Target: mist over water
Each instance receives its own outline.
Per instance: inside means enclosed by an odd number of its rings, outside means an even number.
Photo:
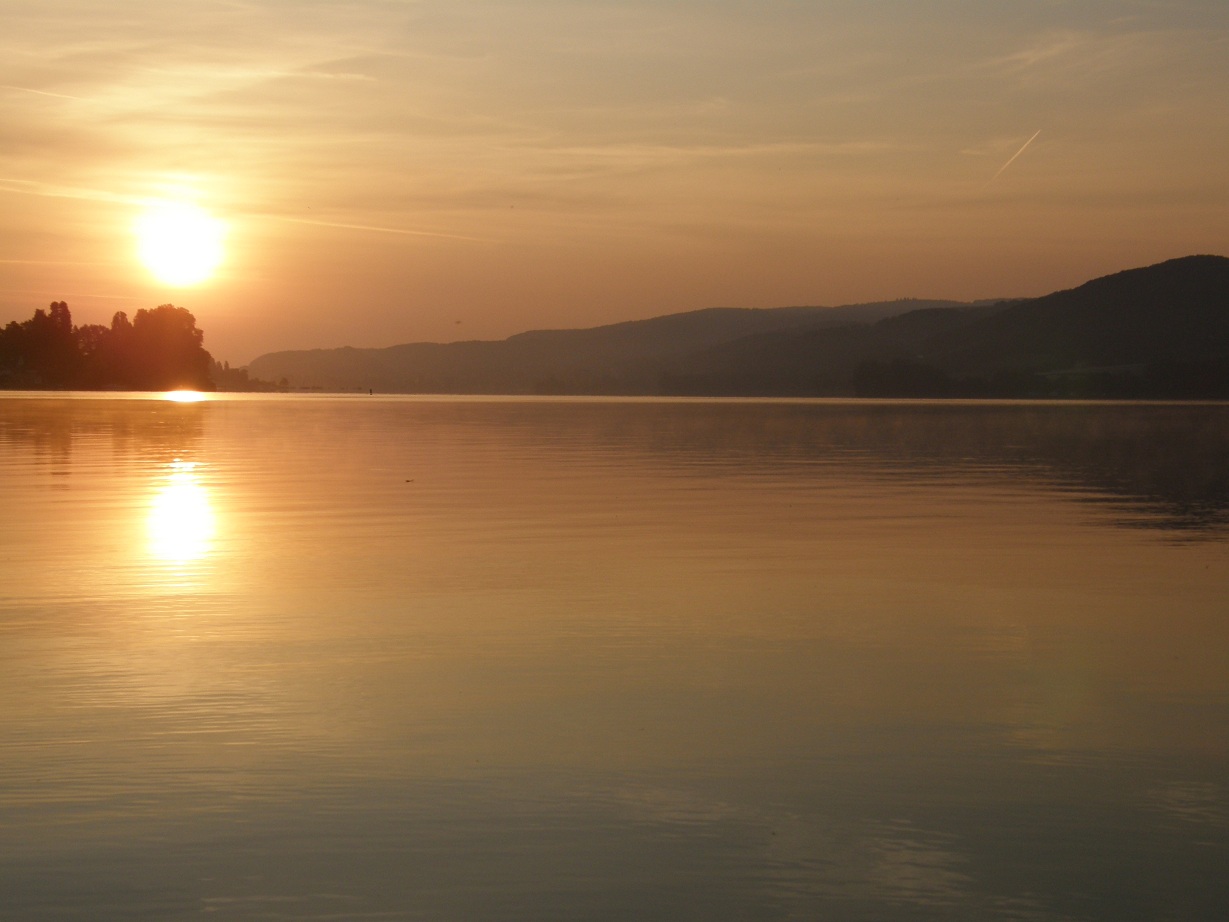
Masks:
[[[144,397],[15,395],[0,402],[0,918],[27,919],[712,919],[1219,919],[1229,913],[1229,469],[1229,405],[456,399],[228,395],[187,405]]]

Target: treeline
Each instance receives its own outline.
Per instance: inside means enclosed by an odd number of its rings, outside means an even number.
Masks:
[[[131,319],[122,311],[115,314],[109,327],[99,324],[73,325],[68,304],[62,301],[51,303],[49,310],[36,310],[32,318],[23,322],[11,321],[0,333],[0,389],[169,390],[183,388],[212,391],[215,387],[211,374],[213,359],[203,347],[203,332],[197,328],[194,316],[186,309],[166,303],[150,310],[142,309]]]
[[[283,377],[278,383],[250,377],[247,367],[231,367],[229,363],[213,361],[211,365],[211,379],[216,390],[228,392],[283,392],[289,389],[288,381]]]

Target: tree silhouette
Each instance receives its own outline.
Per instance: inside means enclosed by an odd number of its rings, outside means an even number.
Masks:
[[[62,301],[51,303],[49,311],[37,310],[29,321],[9,323],[0,333],[0,388],[67,388],[161,390],[180,388],[213,390],[210,374],[212,358],[203,347],[203,332],[197,328],[194,316],[185,309],[167,303],[150,310],[139,310],[132,322],[123,311],[115,313],[110,328],[99,325],[73,326],[68,304]]]
[[[209,389],[211,385],[209,374],[212,358],[202,347],[203,333],[196,327],[195,318],[188,310],[169,304],[163,304],[151,310],[138,310],[131,326],[130,370],[133,376],[132,385],[135,389],[158,390],[181,388]]]

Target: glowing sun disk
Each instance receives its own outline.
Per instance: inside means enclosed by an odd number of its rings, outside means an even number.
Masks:
[[[186,286],[200,283],[211,277],[223,259],[224,224],[199,207],[187,203],[161,202],[152,205],[138,218],[135,227],[140,259],[156,278],[169,285]]]

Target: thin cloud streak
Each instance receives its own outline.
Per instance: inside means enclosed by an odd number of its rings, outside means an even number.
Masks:
[[[0,191],[20,195],[93,201],[136,206],[148,204],[150,197],[142,197],[108,192],[99,190],[52,186],[41,182],[5,177],[0,177]],[[14,186],[24,186],[28,188],[14,188]]]
[[[61,292],[62,299],[85,299],[123,301],[132,302],[138,299],[132,294],[126,294],[120,295],[92,293],[71,290],[67,292]],[[36,298],[48,296],[44,289],[22,289],[9,288],[0,290],[0,294],[9,295],[32,296]]]
[[[79,101],[84,97],[52,92],[26,87],[8,84],[0,84],[0,89],[4,89],[60,99]]]
[[[431,237],[485,243],[498,242],[492,238],[488,238],[431,231],[360,224],[324,221],[275,216],[277,220],[298,224],[409,236]]]
[[[51,260],[29,259],[0,259],[0,264],[7,265],[50,265],[73,266],[104,266],[109,263],[98,261],[74,260]]]

